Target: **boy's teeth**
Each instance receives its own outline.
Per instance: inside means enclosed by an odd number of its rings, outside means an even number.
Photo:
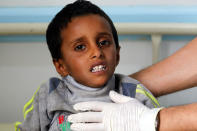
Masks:
[[[93,67],[92,72],[96,72],[100,71],[105,70],[106,67],[103,65],[100,65]]]

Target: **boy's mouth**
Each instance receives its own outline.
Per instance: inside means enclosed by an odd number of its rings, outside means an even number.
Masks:
[[[91,70],[91,72],[95,73],[96,72],[104,71],[106,68],[106,66],[104,65],[96,65],[98,66],[94,66]]]

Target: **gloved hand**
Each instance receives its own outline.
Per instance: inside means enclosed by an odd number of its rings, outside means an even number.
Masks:
[[[70,115],[67,120],[72,123],[71,127],[71,130],[78,131],[155,131],[155,125],[156,117],[158,113],[161,108],[157,108],[151,109],[145,106],[137,100],[136,99],[121,95],[113,91],[111,91],[109,95],[112,101],[116,102],[114,103],[100,102],[96,101],[92,102],[86,102],[78,103],[74,105],[74,109],[79,111],[83,111],[85,112]],[[89,111],[87,112],[84,111]]]

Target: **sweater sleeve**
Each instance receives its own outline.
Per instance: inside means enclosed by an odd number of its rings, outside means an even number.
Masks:
[[[158,101],[153,95],[147,88],[143,86],[144,85],[140,83],[136,85],[136,94],[135,98],[141,101],[142,103],[150,108],[156,108],[160,107],[160,105]]]
[[[16,122],[15,127],[15,131],[39,131],[40,129],[39,111],[39,88],[38,88],[31,99],[26,103],[23,109],[24,120],[21,124],[21,122]]]
[[[25,105],[23,109],[24,119],[25,120],[21,123],[22,122],[16,122],[15,125],[15,131],[48,131],[48,127],[50,123],[50,121],[47,116],[46,103],[47,105],[46,98],[47,96],[46,91],[46,87],[45,89],[46,84],[43,84],[42,86],[37,89],[33,96]]]

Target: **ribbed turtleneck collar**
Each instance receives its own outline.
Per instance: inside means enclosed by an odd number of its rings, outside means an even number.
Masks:
[[[71,85],[78,88],[82,90],[91,91],[96,91],[100,90],[105,87],[111,85],[109,86],[113,86],[116,84],[114,83],[115,81],[114,82],[115,79],[113,74],[112,78],[107,82],[108,83],[103,86],[99,88],[94,88],[86,86],[81,84],[76,81],[75,80],[72,76],[68,75],[62,79],[64,80],[64,81],[66,85]]]

